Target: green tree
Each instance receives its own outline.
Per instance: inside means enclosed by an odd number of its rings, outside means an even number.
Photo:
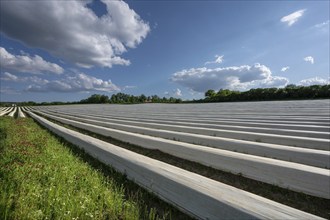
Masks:
[[[105,95],[101,95],[100,99],[100,103],[109,103],[110,101],[109,97]]]
[[[140,103],[142,103],[146,102],[147,98],[144,94],[141,94],[138,99]]]
[[[216,94],[214,90],[211,89],[205,92],[205,97],[207,98],[211,98],[215,96]]]

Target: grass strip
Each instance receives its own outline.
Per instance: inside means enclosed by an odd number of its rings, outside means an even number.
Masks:
[[[144,190],[113,169],[101,163],[73,145],[53,135],[41,127],[30,118],[24,118],[14,119],[10,117],[0,117],[0,219],[130,219],[169,219],[173,216],[178,216],[174,219],[189,219],[189,217]]]
[[[251,179],[239,174],[239,175],[223,171],[194,162],[187,160],[156,150],[148,149],[132,144],[115,139],[109,136],[105,136],[79,128],[59,122],[41,115],[39,116],[44,117],[53,122],[65,127],[99,139],[149,157],[181,168],[201,175],[209,178],[235,187],[255,194],[269,199],[289,206],[330,220],[330,200],[313,196],[283,188],[270,184]]]

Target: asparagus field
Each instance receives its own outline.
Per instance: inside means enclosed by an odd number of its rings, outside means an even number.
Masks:
[[[120,172],[125,173],[127,177],[193,217],[201,219],[237,218],[242,219],[256,218],[283,219],[307,219],[330,218],[327,211],[310,213],[296,209],[210,178],[163,162],[114,145],[77,131],[83,131],[120,141],[132,145],[147,149],[157,150],[167,154],[222,171],[304,195],[308,198],[316,198],[329,206],[330,192],[330,100],[308,100],[299,101],[251,102],[196,104],[159,104],[115,105],[103,104],[25,107],[23,111],[51,131],[83,149],[102,162],[110,165]],[[19,118],[24,116],[20,108],[1,109],[1,116],[17,110]]]

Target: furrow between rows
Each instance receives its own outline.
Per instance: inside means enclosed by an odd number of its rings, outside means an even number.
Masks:
[[[198,144],[207,146],[212,147],[221,148],[221,141],[229,139],[232,140],[245,140],[249,141],[283,145],[328,151],[330,147],[330,139],[313,138],[294,136],[270,134],[262,133],[239,131],[223,130],[218,129],[214,131],[210,132],[205,129],[195,128],[184,129],[172,126],[167,127],[171,130],[161,129],[149,128],[145,126],[139,126],[127,125],[119,123],[114,123],[104,122],[104,119],[96,120],[86,119],[85,120],[83,116],[79,116],[76,120],[82,120],[104,126],[127,131],[170,139],[180,140],[189,143]],[[60,115],[63,117],[72,118],[77,118],[76,116]],[[199,133],[195,130],[204,131],[204,133]]]
[[[320,219],[319,217],[303,212],[238,189],[187,171],[147,157],[129,151],[99,140],[62,127],[32,113],[31,111],[27,113],[44,126],[56,134],[64,138],[68,141],[80,147],[101,161],[112,166],[119,171],[126,174],[128,178],[133,180],[142,186],[150,190],[165,200],[173,204],[191,215],[201,219],[218,219],[220,216],[224,218],[247,219],[255,218],[272,219],[275,217],[281,219]]]
[[[240,173],[250,178],[269,183],[319,197],[330,199],[329,170],[290,162],[243,154],[195,145],[148,136],[120,130],[102,127],[89,122],[87,123],[56,116],[42,112],[38,112],[46,117],[83,129],[106,136],[110,136],[116,139],[136,144],[148,148],[157,149],[173,155],[179,155],[184,158],[209,166],[235,173]],[[328,161],[330,154],[324,154],[323,161]]]

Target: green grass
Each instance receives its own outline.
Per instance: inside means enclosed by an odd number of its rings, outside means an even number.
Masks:
[[[147,193],[110,168],[101,165],[87,155],[64,142],[43,129],[30,118],[16,119],[3,116],[0,120],[0,219],[127,219],[166,219],[171,217],[171,208],[152,207],[144,200],[150,197],[151,201],[157,200]],[[155,202],[156,206],[161,206],[162,202]],[[131,190],[125,188],[127,184],[135,186],[129,186]],[[107,176],[103,173],[107,170]]]

